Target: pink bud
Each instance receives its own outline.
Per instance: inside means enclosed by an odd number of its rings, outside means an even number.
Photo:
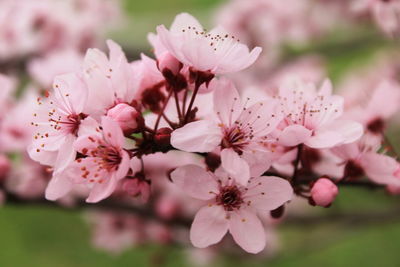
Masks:
[[[338,189],[336,185],[329,179],[325,178],[321,178],[316,181],[312,187],[311,192],[311,196],[312,200],[315,204],[316,205],[320,206],[327,207],[333,202],[338,193]]]
[[[7,156],[3,155],[0,155],[0,181],[4,179],[8,174],[11,168],[11,163]]]
[[[159,57],[157,62],[158,66],[158,68],[164,75],[164,73],[170,71],[173,76],[177,76],[183,66],[181,62],[180,62],[168,52],[165,52]]]
[[[140,112],[139,112],[133,107],[129,105],[124,103],[120,103],[115,106],[109,110],[108,109],[107,116],[110,117],[119,124],[124,133],[124,134],[128,134],[128,135],[138,131],[139,130],[143,127],[143,118]]]

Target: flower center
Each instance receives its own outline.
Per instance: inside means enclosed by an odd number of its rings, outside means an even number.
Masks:
[[[373,133],[377,134],[382,133],[385,127],[385,123],[381,118],[377,118],[368,123],[367,128],[367,129]]]
[[[60,130],[67,134],[72,134],[77,135],[78,130],[81,122],[86,116],[86,115],[82,113],[78,114],[73,113],[66,116],[62,116],[54,117],[54,112],[49,112],[50,117],[49,121],[55,123],[54,125],[50,125],[56,130]]]
[[[90,152],[86,150],[83,151],[84,154],[88,154],[88,156],[89,156],[101,159],[95,161],[99,167],[98,171],[101,170],[106,170],[108,173],[117,169],[122,160],[120,153],[120,151],[116,148],[112,146],[108,146],[101,144],[99,146],[91,151]]]
[[[244,131],[242,131],[239,127],[235,126],[233,127],[225,130],[224,136],[222,140],[221,146],[224,148],[232,148],[236,152],[240,154],[243,150],[245,145],[248,144],[248,138],[252,139],[252,136],[247,136]]]
[[[244,202],[242,198],[242,194],[238,187],[236,186],[226,186],[221,189],[219,194],[216,196],[216,200],[217,204],[223,206],[226,211],[232,211],[236,209],[239,209],[240,207]]]

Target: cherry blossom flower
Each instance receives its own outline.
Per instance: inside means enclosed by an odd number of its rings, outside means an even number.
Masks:
[[[177,15],[169,31],[163,25],[157,26],[157,32],[161,42],[170,53],[182,63],[194,68],[195,70],[203,72],[210,72],[214,74],[221,74],[239,71],[248,67],[255,62],[261,52],[261,47],[256,47],[250,52],[247,46],[239,42],[235,37],[230,35],[223,29],[219,27],[207,32],[194,17],[186,13],[182,13]]]
[[[69,181],[63,178],[63,172],[76,157],[76,151],[73,145],[79,134],[84,133],[96,125],[96,121],[83,112],[85,108],[87,96],[87,90],[84,83],[80,77],[72,73],[56,77],[54,83],[54,93],[46,93],[46,98],[38,97],[37,100],[38,108],[33,115],[34,119],[31,123],[34,128],[34,133],[33,142],[28,146],[27,151],[32,159],[44,165],[50,166],[54,168],[53,177],[50,182],[46,191],[46,198],[54,200],[66,194],[71,188]]]
[[[267,146],[268,134],[272,132],[280,121],[280,117],[274,112],[276,106],[274,100],[264,101],[259,101],[248,108],[240,101],[240,97],[236,89],[232,83],[227,80],[214,92],[214,110],[217,115],[215,119],[201,120],[190,123],[174,131],[171,136],[171,144],[176,148],[189,152],[210,152],[219,147],[222,149],[221,154],[222,164],[226,170],[230,173],[233,178],[245,185],[251,174],[248,164],[244,158],[248,158],[252,160],[256,159],[254,154],[258,153],[267,153],[270,151]],[[265,158],[266,154],[264,154],[264,170],[260,170],[260,174],[269,168],[268,162]]]
[[[120,103],[131,103],[136,93],[137,85],[134,80],[133,70],[120,46],[111,40],[107,40],[107,44],[110,51],[109,59],[102,51],[96,49],[89,49],[85,55],[83,67],[84,75],[84,80],[88,89],[88,102],[86,106],[87,112],[95,117],[99,117],[102,115],[109,109]]]
[[[249,253],[257,253],[263,250],[266,244],[266,238],[264,229],[260,220],[257,216],[257,212],[264,212],[276,209],[291,199],[293,191],[289,183],[285,180],[277,177],[269,176],[254,177],[249,180],[246,186],[241,185],[233,179],[223,170],[215,174],[206,171],[201,167],[194,165],[188,165],[178,168],[172,172],[171,176],[174,183],[190,196],[196,199],[206,201],[207,205],[200,209],[196,215],[191,227],[190,236],[191,241],[195,247],[204,248],[219,242],[229,230],[236,243]]]
[[[350,109],[346,112],[345,116],[358,122],[362,123],[366,130],[371,133],[380,135],[384,132],[386,124],[390,118],[394,116],[399,109],[398,103],[400,102],[400,84],[394,80],[385,79],[380,82],[369,96],[367,101],[358,104],[354,103]],[[385,106],[381,104],[385,102]]]
[[[279,90],[279,95],[275,97],[280,101],[281,112],[284,117],[284,121],[278,126],[279,130],[277,141],[284,146],[295,146],[303,143],[308,146],[314,148],[328,148],[342,144],[351,143],[360,138],[363,132],[362,125],[354,121],[344,120],[340,118],[343,113],[343,98],[336,95],[332,95],[332,86],[329,80],[326,80],[318,92],[314,84],[298,81],[282,86]]]
[[[351,178],[358,178],[365,175],[372,181],[378,184],[398,186],[400,185],[400,176],[399,174],[400,164],[393,158],[384,154],[380,154],[377,152],[381,146],[380,143],[380,139],[373,136],[364,136],[360,141],[336,147],[331,149],[334,154],[343,160],[341,166],[343,166],[343,177],[348,179]]]
[[[98,128],[90,133],[79,137],[74,144],[75,149],[85,157],[79,158],[71,165],[71,169],[62,179],[70,179],[74,183],[87,185],[90,189],[90,193],[87,202],[93,203],[101,201],[111,195],[114,191],[119,181],[126,176],[130,167],[130,158],[128,154],[123,148],[125,141],[122,131],[117,122],[108,117],[103,116],[101,120],[102,132]]]

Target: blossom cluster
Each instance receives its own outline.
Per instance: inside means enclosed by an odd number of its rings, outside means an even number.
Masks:
[[[147,37],[153,47],[155,59],[142,54],[140,59],[129,63],[121,47],[111,39],[107,41],[109,54],[94,48],[88,49],[84,58],[74,62],[70,72],[55,77],[51,87],[36,98],[30,122],[33,139],[28,148],[29,157],[52,170],[45,194],[48,200],[64,199],[72,195],[85,196],[88,203],[113,200],[130,201],[132,197],[139,198],[139,206],[147,202],[153,203],[159,215],[167,220],[184,210],[191,215],[196,211],[190,231],[190,240],[195,247],[204,248],[219,243],[228,232],[242,249],[250,253],[259,253],[264,249],[267,241],[264,226],[270,218],[280,218],[291,200],[296,196],[307,199],[311,205],[330,207],[338,194],[340,186],[369,179],[371,183],[382,185],[395,194],[400,189],[400,163],[385,150],[390,145],[385,136],[386,123],[397,111],[400,98],[400,86],[396,80],[388,78],[377,82],[371,90],[371,99],[351,101],[351,96],[334,94],[332,84],[329,79],[314,80],[301,73],[274,79],[274,88],[263,86],[256,88],[244,87],[237,89],[235,84],[239,72],[252,66],[262,53],[261,47],[250,48],[240,40],[220,26],[208,31],[191,15],[184,13],[177,16],[170,28],[161,25]],[[129,236],[144,234],[131,229],[143,227],[137,218],[121,216],[121,220],[129,225]],[[165,239],[172,238],[156,224],[157,232]],[[121,236],[121,245],[134,239]]]
[[[99,33],[105,30],[107,26],[106,22],[118,15],[119,11],[116,1],[80,0],[53,1],[51,0],[29,1],[21,0],[5,0],[0,2],[0,37],[2,41],[0,43],[0,60],[15,60],[34,55],[41,55],[49,53],[51,51],[67,49],[75,49],[83,51],[90,47],[96,46],[99,42]]]
[[[272,254],[280,246],[274,231],[276,226],[295,213],[306,213],[315,206],[330,207],[345,186],[379,187],[391,194],[400,194],[400,167],[397,154],[387,135],[393,122],[398,122],[398,105],[400,98],[398,55],[389,45],[360,71],[352,71],[340,80],[334,77],[334,86],[327,77],[327,63],[319,51],[290,54],[287,49],[313,45],[335,33],[365,27],[371,18],[391,43],[400,32],[399,1],[367,0],[285,0],[232,0],[221,6],[215,17],[218,27],[208,31],[188,13],[178,14],[170,28],[161,25],[148,35],[153,54],[132,54],[136,49],[124,51],[115,41],[104,39],[104,33],[112,26],[117,25],[122,14],[117,0],[1,0],[0,8],[0,204],[11,202],[44,204],[45,198],[58,206],[72,208],[80,206],[93,207],[87,214],[94,246],[115,253],[143,243],[184,244],[192,260],[205,263],[223,252]],[[102,52],[107,44],[109,53]]]

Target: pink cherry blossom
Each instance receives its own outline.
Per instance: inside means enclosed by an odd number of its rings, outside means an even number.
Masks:
[[[231,176],[245,185],[251,174],[248,164],[244,158],[251,157],[254,161],[254,153],[264,153],[264,171],[269,168],[268,162],[265,158],[269,150],[267,146],[268,134],[272,132],[280,121],[280,117],[275,112],[276,105],[275,101],[271,99],[258,102],[248,107],[243,103],[241,103],[239,94],[233,84],[226,79],[214,94],[214,110],[216,115],[216,119],[201,120],[190,123],[174,131],[171,136],[171,144],[177,148],[189,152],[210,152],[219,146],[222,150],[221,153],[222,163],[223,167],[229,172]],[[257,175],[262,175],[262,171]]]
[[[170,53],[182,63],[194,68],[195,70],[205,72],[210,72],[214,74],[220,74],[239,71],[248,67],[255,62],[261,52],[261,47],[256,47],[250,52],[247,46],[241,43],[233,36],[232,36],[219,26],[209,32],[205,31],[198,21],[193,17],[185,12],[177,15],[169,31],[162,25],[157,27],[157,32],[161,42]]]
[[[187,194],[193,198],[205,201],[207,205],[200,209],[196,215],[191,227],[190,238],[193,245],[200,248],[204,248],[219,242],[229,230],[236,243],[249,253],[258,253],[263,250],[266,244],[266,238],[264,229],[260,220],[257,216],[257,212],[266,212],[277,208],[291,200],[293,191],[289,183],[283,179],[277,177],[265,176],[251,178],[245,186],[238,183],[222,170],[217,174],[211,173],[196,165],[188,165],[177,168],[171,175],[173,182]]]
[[[380,147],[380,139],[372,136],[365,136],[360,141],[350,144],[348,144],[332,148],[332,152],[342,160],[344,165],[343,174],[344,178],[355,178],[359,176],[366,175],[369,179],[378,184],[400,186],[400,179],[398,173],[400,164],[393,158],[384,154],[379,154],[378,151]]]
[[[337,187],[330,179],[324,178],[319,178],[312,187],[311,190],[311,196],[312,200],[316,205],[326,207],[330,205],[334,200],[339,192]]]
[[[60,178],[61,174],[76,157],[76,151],[72,145],[80,132],[84,132],[96,123],[93,118],[87,116],[83,111],[86,104],[87,90],[83,81],[78,75],[72,73],[56,77],[54,83],[54,93],[48,93],[45,98],[39,97],[37,99],[38,108],[33,115],[33,122],[31,123],[34,128],[34,134],[33,141],[27,148],[29,154],[32,159],[44,165],[48,165],[54,168],[53,178],[50,182],[46,194],[47,199],[55,199],[69,191],[70,186],[66,180]],[[64,189],[63,194],[57,190],[53,190],[53,186]],[[62,186],[57,185],[62,180]]]
[[[275,97],[280,101],[281,110],[281,114],[284,115],[284,119],[279,128],[277,141],[281,144],[287,146],[295,146],[303,143],[308,146],[314,148],[327,148],[339,145],[353,142],[360,138],[363,132],[362,125],[354,121],[344,120],[340,118],[343,112],[343,98],[336,95],[332,95],[332,86],[329,80],[326,80],[318,91],[313,83],[308,83],[297,80],[283,86],[279,89],[279,95]]]
[[[93,203],[101,201],[111,195],[114,191],[119,181],[126,176],[130,167],[129,161],[130,159],[128,154],[123,148],[125,141],[122,131],[118,124],[110,118],[106,117],[102,117],[101,121],[102,131],[97,129],[91,133],[79,137],[74,144],[75,149],[85,157],[79,158],[72,164],[71,169],[64,179],[69,179],[74,183],[87,185],[90,189],[90,193],[87,202]]]
[[[367,130],[371,133],[381,135],[385,129],[388,120],[394,116],[399,109],[398,103],[400,102],[400,85],[397,81],[390,79],[385,79],[380,82],[372,92],[368,96],[368,100],[357,104],[355,102],[345,115],[350,119],[352,119],[362,123],[366,130]],[[381,104],[385,102],[385,106]]]
[[[87,112],[93,116],[98,117],[104,114],[109,109],[120,103],[131,103],[137,90],[137,84],[134,80],[133,70],[120,46],[109,39],[107,43],[110,53],[109,58],[101,51],[97,49],[89,49],[86,54],[83,65],[84,79],[88,89],[88,102],[86,106]]]

